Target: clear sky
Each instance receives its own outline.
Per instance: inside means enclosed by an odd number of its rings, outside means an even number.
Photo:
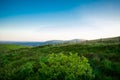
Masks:
[[[120,0],[0,0],[0,40],[15,41],[36,41],[55,40],[60,40],[79,39],[94,39],[107,37],[111,37],[120,36]]]

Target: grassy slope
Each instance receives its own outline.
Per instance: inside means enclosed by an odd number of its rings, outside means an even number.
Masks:
[[[14,50],[20,49],[23,48],[28,48],[28,46],[17,45],[13,44],[0,44],[0,53],[9,51]]]
[[[4,73],[5,68],[6,69],[7,69],[9,74],[10,69],[15,69],[15,67],[18,68],[28,62],[30,62],[32,61],[36,63],[37,65],[37,63],[42,56],[46,56],[51,53],[57,53],[64,52],[66,54],[70,53],[68,52],[78,53],[80,57],[81,56],[84,56],[88,58],[90,63],[94,70],[95,78],[97,80],[111,80],[109,79],[115,80],[119,80],[120,70],[120,60],[119,56],[120,58],[119,52],[120,54],[120,49],[119,38],[117,37],[114,38],[110,38],[108,39],[87,41],[79,44],[63,44],[55,45],[51,46],[51,45],[35,47],[33,48],[28,48],[18,49],[12,50],[8,52],[4,52],[4,53],[7,53],[1,56],[1,60],[0,67],[4,67],[2,69]],[[5,49],[5,48],[1,49],[4,51]],[[14,47],[12,49],[16,47],[14,45]],[[9,47],[6,48],[7,50]]]
[[[108,44],[107,45],[113,44],[117,44],[120,43],[120,37],[114,37],[112,38],[102,38],[100,39],[87,41],[87,45],[89,43],[93,44],[97,43],[98,44],[104,44],[102,45],[106,44],[104,45]]]

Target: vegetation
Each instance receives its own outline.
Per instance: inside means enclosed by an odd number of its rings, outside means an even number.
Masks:
[[[35,47],[30,47],[32,48],[26,47],[16,48],[18,47],[7,47],[7,45],[0,45],[0,80],[118,80],[120,79],[119,74],[120,76],[120,45],[119,38],[115,37],[117,38],[102,39],[98,40],[87,41],[80,43],[75,44],[77,43],[72,44],[68,43],[62,44],[50,45]],[[6,46],[6,48],[3,48],[3,46]]]
[[[84,56],[80,57],[76,54],[72,54],[71,52],[71,54],[67,56],[61,53],[62,54],[50,54],[47,59],[43,59],[43,57],[40,63],[41,64],[41,68],[38,70],[40,74],[41,75],[42,75],[40,79],[42,78],[42,80],[48,80],[46,79],[53,80],[59,80],[57,79],[62,80],[60,79],[65,80],[81,80],[79,79],[84,80],[93,79],[92,68],[91,69],[89,62],[88,64],[88,60],[84,57],[82,57]]]
[[[17,45],[13,44],[15,45],[11,44],[0,44],[0,52],[4,51],[8,51],[13,50],[24,48],[28,48],[28,46]]]

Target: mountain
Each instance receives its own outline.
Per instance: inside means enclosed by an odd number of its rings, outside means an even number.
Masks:
[[[42,45],[42,42],[25,42],[13,41],[0,41],[0,44],[14,44],[18,45],[31,46],[38,46]]]
[[[12,41],[0,41],[0,44],[14,44],[26,46],[41,46],[46,45],[59,44],[69,44],[67,45],[72,44],[79,44],[77,43],[84,44],[88,44],[92,45],[97,44],[108,44],[115,43],[113,44],[117,43],[116,44],[120,42],[120,37],[114,37],[110,38],[104,38],[92,40],[76,39],[68,40],[50,40],[42,42],[26,42]]]
[[[75,39],[71,40],[52,40],[41,42],[26,42],[12,41],[0,41],[0,44],[14,44],[28,46],[40,46],[47,45],[56,44],[69,43],[75,43],[83,41],[82,39]]]

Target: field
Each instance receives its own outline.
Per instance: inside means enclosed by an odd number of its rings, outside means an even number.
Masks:
[[[113,37],[115,38],[110,38],[86,41],[79,43],[67,43],[61,44],[47,45],[43,46],[31,47],[15,45],[0,44],[0,80],[118,80],[120,79],[119,74],[120,76],[120,38],[118,37]]]

